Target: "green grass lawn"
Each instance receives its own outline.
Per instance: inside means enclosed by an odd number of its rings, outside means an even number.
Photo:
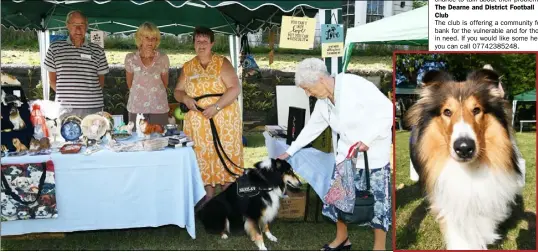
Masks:
[[[416,183],[409,179],[409,156],[408,152],[409,132],[400,131],[396,135],[397,152],[396,155],[396,183],[397,187],[396,196],[396,248],[406,250],[435,250],[444,249],[443,240],[437,224],[434,219],[427,211],[427,206],[423,200],[421,190]],[[536,135],[534,131],[531,133],[516,133],[518,145],[526,161],[526,183],[523,196],[524,204],[524,212],[518,212],[514,218],[519,219],[513,222],[513,227],[508,229],[507,237],[497,244],[490,246],[490,249],[531,250],[535,250],[536,246],[536,154]]]
[[[275,69],[285,71],[295,71],[296,64],[300,61],[306,58],[319,56],[294,54],[275,54],[273,64],[269,65],[269,54],[253,54],[255,59],[260,68],[265,69]],[[392,60],[390,56],[352,56],[349,64],[348,69],[375,70],[392,70]],[[33,65],[38,66],[40,62],[38,52],[29,50],[1,50],[1,60],[2,64],[16,64]],[[170,60],[171,67],[178,67],[195,56],[194,51],[190,52],[183,52],[164,50],[168,55]],[[123,65],[126,54],[131,51],[109,50],[105,51],[109,64],[119,64]]]
[[[147,228],[93,231],[66,233],[65,238],[55,239],[41,239],[25,240],[3,239],[1,245],[1,250],[26,250],[30,251],[39,250],[222,250],[258,250],[253,242],[245,235],[232,235],[228,240],[223,240],[218,236],[206,234],[200,222],[196,221],[196,231],[197,239],[191,239],[186,230],[173,225],[155,228]],[[320,215],[318,224],[313,222],[315,214],[315,201],[311,200],[310,206],[309,223],[302,220],[281,220],[277,219],[271,227],[273,234],[279,239],[276,244],[264,238],[266,246],[269,250],[319,250],[323,244],[330,242],[335,236],[335,224],[327,221]],[[265,147],[264,138],[260,132],[246,134],[249,146],[245,148],[245,166],[250,166],[267,155],[267,151]],[[371,250],[373,246],[373,232],[367,227],[349,227],[350,239],[353,244],[353,250]],[[388,232],[386,245],[387,249],[392,250],[392,232]],[[311,199],[316,196],[312,189]]]

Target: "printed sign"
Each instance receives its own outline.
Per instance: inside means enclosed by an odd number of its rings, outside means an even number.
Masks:
[[[281,31],[279,48],[304,49],[312,49],[314,45],[315,34],[316,18],[301,17],[282,16]]]
[[[91,42],[101,46],[103,49],[104,47],[104,43],[105,35],[103,31],[91,31],[90,35],[91,41]]]
[[[322,56],[323,58],[332,57],[342,57],[344,54],[344,40],[343,25],[339,24],[322,24],[321,27]]]

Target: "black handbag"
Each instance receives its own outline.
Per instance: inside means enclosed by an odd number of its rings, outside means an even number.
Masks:
[[[337,209],[338,218],[342,221],[347,224],[362,224],[370,222],[374,216],[374,209],[375,201],[373,193],[370,190],[370,172],[368,163],[367,152],[364,152],[365,167],[364,171],[364,175],[366,182],[366,190],[356,190],[356,195],[354,208],[352,213],[348,213]],[[356,172],[356,169],[352,169]]]

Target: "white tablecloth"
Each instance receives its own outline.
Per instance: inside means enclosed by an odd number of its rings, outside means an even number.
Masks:
[[[330,188],[331,179],[335,163],[335,158],[333,153],[326,153],[314,148],[303,148],[294,154],[288,161],[291,165],[296,173],[308,182],[322,200]],[[285,139],[272,137],[266,132],[264,132],[265,141],[268,152],[269,158],[276,158],[287,150],[288,146]]]
[[[2,222],[1,235],[16,235],[39,232],[63,232],[144,227],[154,227],[172,224],[185,228],[194,240],[195,236],[194,206],[205,194],[203,184],[193,149],[189,147],[151,152],[126,152],[116,153],[106,149],[88,156],[80,154],[66,154],[54,153],[49,156],[27,156],[2,158],[2,164],[42,162],[52,159],[55,166],[56,192],[58,213],[58,219],[22,220]]]

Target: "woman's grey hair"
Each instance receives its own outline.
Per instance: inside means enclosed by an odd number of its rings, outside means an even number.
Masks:
[[[307,58],[302,61],[298,64],[296,68],[295,79],[295,85],[311,85],[315,84],[319,82],[320,77],[325,76],[330,76],[324,61],[318,58]]]

